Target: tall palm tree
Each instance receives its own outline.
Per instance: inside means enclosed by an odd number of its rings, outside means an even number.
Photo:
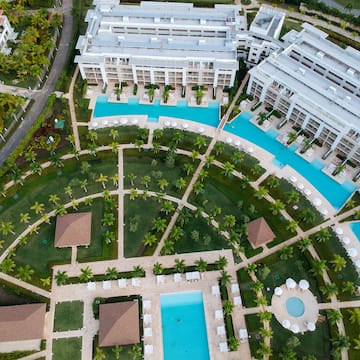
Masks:
[[[150,233],[146,233],[143,240],[143,244],[146,246],[152,247],[158,240],[156,236]]]
[[[279,184],[279,179],[274,175],[272,175],[267,178],[266,182],[270,189],[277,187]]]
[[[254,195],[257,199],[261,199],[267,196],[268,196],[269,192],[268,191],[265,187],[261,186],[259,186],[257,191],[256,191]]]
[[[160,233],[164,232],[167,226],[167,222],[166,219],[165,219],[158,217],[157,218],[153,220],[152,225],[153,223],[152,230],[154,230]]]
[[[171,255],[175,253],[175,244],[173,240],[167,239],[166,241],[165,239],[163,246],[161,250],[161,255]]]
[[[158,181],[158,185],[162,191],[166,191],[165,190],[169,185],[168,181],[165,179],[159,179]]]
[[[150,181],[151,183],[151,177],[147,175],[145,175],[141,180],[141,184],[145,186],[145,188],[148,188],[149,186]]]
[[[224,143],[222,142],[217,142],[214,146],[215,155],[217,156],[223,153],[224,149]]]
[[[11,222],[2,222],[0,225],[1,233],[5,236],[9,235],[7,234],[11,234],[15,235],[14,228],[14,224]]]
[[[210,155],[206,157],[205,160],[205,167],[208,168],[210,167],[215,160],[215,156],[211,155]]]
[[[108,176],[104,175],[105,174],[100,173],[98,177],[95,181],[98,183],[102,183],[101,184],[104,190],[106,187],[105,183],[106,184],[108,180]]]
[[[184,272],[186,267],[185,264],[185,260],[181,259],[177,259],[179,258],[175,259],[175,271],[178,273],[182,273]]]
[[[9,257],[6,257],[0,264],[0,271],[6,274],[13,272],[16,267],[14,260]]]
[[[300,195],[299,194],[296,190],[292,190],[292,191],[284,193],[286,194],[287,200],[286,199],[287,204],[296,204],[298,203],[300,199]]]
[[[336,296],[338,293],[338,289],[336,284],[334,283],[326,283],[324,286],[320,287],[320,289],[323,295],[329,300],[330,300],[332,296]]]
[[[284,246],[280,251],[280,259],[285,261],[291,259],[293,256],[293,247],[288,246]]]
[[[350,341],[348,337],[344,335],[340,334],[336,335],[338,336],[332,338],[331,341],[331,342],[335,349],[341,350],[346,349],[348,349],[350,346]]]
[[[314,211],[310,208],[306,208],[301,210],[300,214],[302,222],[307,223],[313,223],[315,220],[315,216],[316,218]]]
[[[129,176],[128,177],[130,181],[132,187],[133,185],[134,187],[134,181],[136,180],[137,176],[135,174],[131,173],[127,175]]]
[[[115,280],[117,279],[119,274],[116,268],[114,267],[108,267],[106,270],[105,274],[108,279],[111,280]]]
[[[52,204],[57,205],[60,199],[58,196],[59,195],[54,194],[50,194],[49,197],[49,202],[54,203]]]
[[[334,259],[329,262],[333,265],[333,268],[335,272],[339,272],[343,270],[346,267],[347,263],[346,259],[341,256],[337,254],[334,254],[333,258]]]
[[[169,213],[174,211],[175,209],[175,208],[172,202],[168,200],[166,200],[166,202],[165,200],[161,209],[162,212],[165,212],[166,215],[170,214]]]
[[[68,195],[70,199],[73,197],[73,191],[71,187],[72,186],[67,185],[69,186],[64,187],[64,192]]]
[[[199,135],[199,136],[196,137],[194,144],[194,146],[197,146],[199,150],[203,147],[206,146],[206,140],[204,136]]]
[[[114,353],[115,360],[120,360],[121,358],[121,353],[123,350],[123,348],[121,346],[117,345],[116,346],[112,348],[112,352]]]
[[[231,315],[234,309],[234,305],[232,301],[230,300],[225,300],[223,303],[223,309],[224,315],[228,316]]]
[[[207,262],[201,258],[197,260],[196,259],[195,263],[197,271],[201,272],[205,272],[207,270],[207,266],[208,266]]]
[[[331,235],[328,228],[321,228],[317,234],[316,235],[316,240],[320,242],[321,243],[327,241],[331,236]]]
[[[112,226],[115,222],[115,215],[113,213],[107,212],[105,213],[104,214],[102,220],[102,225],[105,226]]]
[[[30,219],[31,219],[29,213],[20,213],[20,222],[25,224],[29,223]]]
[[[198,195],[203,192],[204,188],[204,186],[200,181],[196,181],[193,186],[193,190],[196,196],[197,195]]]
[[[104,240],[105,244],[109,245],[110,244],[115,241],[115,236],[114,232],[107,230],[103,235]]]
[[[103,349],[99,347],[96,347],[94,356],[93,360],[105,360],[106,358],[106,356]]]
[[[185,163],[184,166],[184,171],[185,171],[187,176],[189,176],[194,170],[194,166],[190,163]]]
[[[216,268],[219,270],[224,270],[228,263],[228,261],[226,257],[220,255],[218,259],[215,262]]]
[[[85,180],[81,180],[80,183],[80,188],[86,193],[88,192],[87,185],[88,187],[88,183],[87,179],[83,179]]]
[[[231,279],[231,275],[227,272],[223,270],[221,270],[220,282],[221,286],[225,287],[226,286],[230,283]]]
[[[162,274],[164,269],[163,268],[162,264],[158,262],[157,262],[155,263],[154,263],[153,267],[153,271],[154,275],[160,275]]]
[[[175,183],[175,187],[180,191],[185,188],[186,184],[186,181],[181,177],[179,178],[177,178]]]
[[[133,276],[136,277],[141,277],[145,276],[145,272],[144,267],[143,269],[140,265],[136,265],[135,267],[134,265],[132,272],[133,272]]]
[[[60,271],[60,270],[56,273],[55,278],[56,282],[58,286],[66,284],[68,280],[68,276],[66,272],[64,271]]]
[[[314,260],[312,263],[312,267],[310,271],[311,272],[315,275],[319,275],[322,276],[324,272],[324,271],[328,269],[326,262],[326,260]]]
[[[161,129],[155,129],[153,132],[153,139],[158,140],[163,136],[163,130]]]
[[[129,351],[130,356],[131,354],[132,360],[140,360],[142,357],[142,349],[140,344],[134,344]]]
[[[342,290],[340,291],[345,292],[351,295],[355,295],[357,290],[355,284],[351,281],[345,281],[343,284]]]
[[[227,160],[224,164],[223,173],[226,177],[228,177],[232,175],[233,173],[234,168],[235,170],[235,165],[233,164],[228,161]]]
[[[30,281],[35,271],[27,264],[28,265],[23,266],[19,266],[17,273],[15,276],[17,278],[23,281]]]
[[[266,311],[262,311],[259,313],[258,314],[259,317],[261,322],[266,322],[264,321],[268,322],[272,319],[272,315],[273,316],[271,312],[264,310]]]
[[[310,238],[306,237],[303,237],[305,238],[300,239],[297,246],[300,251],[303,252],[308,249],[308,247],[312,244],[312,240]]]
[[[80,269],[81,273],[79,277],[80,280],[86,282],[92,279],[94,275],[92,270],[88,265],[87,267]]]
[[[42,203],[40,203],[36,201],[30,208],[30,209],[34,211],[37,215],[43,213],[44,209],[44,204]]]
[[[332,310],[327,310],[326,313],[328,319],[331,325],[336,325],[342,318],[343,317],[341,311],[334,309],[330,309]]]
[[[283,204],[281,200],[277,199],[276,198],[275,202],[270,205],[270,210],[271,210],[273,215],[278,215],[281,211],[285,209],[285,205]]]
[[[41,166],[38,162],[32,162],[30,165],[30,169],[32,173],[32,174],[40,176],[42,174],[43,170]]]
[[[347,310],[347,311],[349,315],[349,319],[352,324],[355,324],[360,325],[360,308],[355,308]]]
[[[272,355],[272,350],[265,342],[261,342],[263,343],[260,343],[260,347],[257,349],[256,354],[260,357],[264,359],[265,358],[267,358]]]
[[[130,188],[130,195],[129,193],[130,200],[134,200],[138,197],[139,193],[138,193],[137,189],[132,188],[131,190]]]
[[[295,220],[292,220],[288,221],[288,222],[286,226],[286,230],[287,230],[293,233],[297,233],[297,230],[298,224]]]

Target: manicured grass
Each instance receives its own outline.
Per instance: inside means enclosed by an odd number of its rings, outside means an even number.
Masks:
[[[82,301],[73,301],[71,302],[64,302],[56,304],[55,310],[54,325],[54,331],[60,331],[77,330],[83,327],[83,309],[84,305]]]
[[[192,216],[188,224],[184,225],[183,230],[183,236],[180,240],[175,243],[175,253],[187,253],[203,251],[214,250],[218,250],[226,248],[229,248],[229,246],[226,239],[215,230],[212,226],[207,223],[206,219],[200,216],[196,217],[196,213],[192,213]],[[192,237],[192,231],[199,231],[199,240],[194,240]]]
[[[261,185],[265,187],[269,190],[269,194],[275,199],[281,200],[285,205],[285,209],[290,216],[296,221],[297,221],[300,227],[305,231],[325,221],[321,215],[308,199],[300,192],[295,189],[287,180],[283,179],[279,179],[279,185],[272,188],[268,187],[268,182],[270,177],[268,177]],[[296,191],[299,196],[299,201],[296,203],[289,203],[288,194],[292,191]],[[304,214],[301,212],[305,209],[310,209],[314,217],[314,221],[304,221]],[[297,208],[293,208],[296,204]]]
[[[143,176],[150,176],[151,180],[148,186],[148,190],[157,192],[162,191],[177,197],[181,197],[186,189],[186,187],[191,179],[191,174],[187,175],[184,169],[184,163],[191,163],[194,169],[195,170],[199,162],[198,160],[192,161],[189,157],[181,155],[176,155],[175,162],[172,166],[168,166],[166,162],[166,152],[162,151],[155,155],[152,151],[141,151],[130,149],[128,150],[124,150],[124,176],[125,174],[124,185],[125,188],[135,188],[147,190],[146,186],[142,182]],[[186,181],[186,186],[181,190],[176,189],[176,180],[181,177]],[[162,190],[157,182],[163,179],[167,180],[169,185]],[[132,185],[128,174],[134,174],[136,177]]]
[[[259,319],[259,318],[256,314],[252,314],[250,315],[245,315],[246,326],[248,333],[250,337],[248,341],[249,341],[250,349],[251,353],[254,358],[257,356],[256,353],[257,349],[259,348],[262,337],[260,333],[259,334],[259,330],[262,326],[262,324]]]
[[[147,249],[143,244],[144,237],[147,232],[151,232],[152,228],[152,221],[156,218],[162,216],[161,209],[162,205],[154,198],[149,198],[145,200],[140,198],[131,201],[129,196],[124,196],[124,207],[126,210],[124,218],[124,257],[133,257],[147,255],[151,255],[155,248]],[[139,224],[135,232],[130,232],[130,224],[131,218]],[[156,237],[160,240],[159,236]]]
[[[273,331],[273,337],[271,340],[271,347],[273,351],[273,359],[280,359],[280,353],[287,349],[286,344],[289,338],[296,336],[300,341],[300,346],[295,349],[295,351],[299,359],[307,355],[314,355],[319,360],[326,360],[331,358],[330,353],[330,340],[328,323],[326,321],[322,322],[317,322],[315,331],[311,332],[306,332],[302,335],[296,335],[290,331],[282,327],[282,326],[273,315],[270,325]]]
[[[251,285],[252,281],[250,277],[245,269],[240,269],[237,273],[237,280],[239,284],[242,300],[244,307],[248,308],[249,307],[255,307],[256,305],[255,301],[256,297],[255,292],[251,289]]]
[[[354,9],[360,9],[360,5],[358,1],[359,0],[333,0],[340,5],[344,6],[344,7],[350,4],[352,5]],[[344,12],[346,13],[346,11],[344,8]]]
[[[38,351],[13,351],[15,352],[1,353],[0,354],[0,360],[10,360],[19,359],[27,356],[37,352]]]
[[[355,323],[351,323],[350,319],[350,315],[348,311],[350,309],[343,309],[341,310],[343,317],[343,322],[344,322],[346,337],[347,335],[354,346],[352,340],[357,339],[359,339],[359,324]],[[349,360],[356,360],[360,359],[360,350],[356,350],[352,345],[348,350]]]
[[[39,233],[29,236],[27,244],[17,247],[16,256],[14,259],[17,264],[23,265],[27,264],[35,270],[35,276],[42,278],[46,278],[51,275],[51,268],[55,263],[59,264],[70,263],[71,255],[71,248],[57,248],[54,246],[55,228],[55,219],[52,219],[51,224],[42,224],[39,229]]]
[[[80,337],[76,338],[68,338],[53,340],[53,349],[52,347],[53,355],[53,360],[81,360],[81,355],[82,341]]]
[[[345,281],[351,281],[356,285],[360,285],[360,280],[356,270],[351,259],[348,257],[346,252],[335,233],[329,228],[331,236],[327,241],[321,243],[315,240],[317,234],[312,235],[313,240],[313,244],[319,256],[323,259],[327,261],[328,269],[328,273],[331,280],[333,282],[337,285],[339,292],[337,296],[339,300],[344,301],[360,299],[360,296],[352,296],[345,292],[341,291]],[[337,254],[343,257],[347,262],[345,268],[338,273],[335,272],[331,263],[330,262],[334,259],[334,254]]]

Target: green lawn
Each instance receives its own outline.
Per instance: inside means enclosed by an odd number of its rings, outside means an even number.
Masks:
[[[348,311],[350,309],[342,309],[341,311],[343,316],[343,320],[345,328],[346,335],[348,336],[354,346],[352,340],[357,339],[359,339],[359,324],[350,322],[350,315]],[[353,345],[348,351],[349,359],[350,360],[356,360],[360,359],[360,350],[356,350]]]
[[[81,360],[82,339],[80,338],[70,338],[53,340],[53,355],[52,360]]]
[[[71,302],[64,302],[56,304],[55,310],[54,325],[54,331],[58,331],[77,330],[83,327],[83,301],[73,301]]]
[[[326,241],[321,243],[315,240],[316,234],[312,236],[313,240],[313,244],[319,256],[323,259],[327,261],[328,265],[328,272],[329,276],[333,282],[337,285],[339,292],[338,296],[339,300],[344,301],[360,299],[360,296],[352,296],[345,292],[342,292],[341,290],[345,281],[351,281],[356,285],[360,285],[360,280],[357,273],[352,261],[348,256],[343,246],[334,232],[330,228],[331,238]],[[346,267],[338,273],[335,272],[331,263],[330,262],[334,259],[334,254],[337,254],[343,257],[347,262]]]
[[[273,337],[271,340],[271,347],[273,351],[272,359],[280,359],[280,353],[286,349],[286,341],[293,336],[296,336],[300,341],[300,346],[295,349],[296,352],[299,359],[307,355],[314,355],[317,360],[326,360],[331,358],[330,353],[330,340],[328,323],[326,321],[316,323],[316,330],[313,332],[306,332],[302,335],[296,335],[286,329],[278,322],[273,315],[270,325],[273,331]]]
[[[162,213],[160,211],[162,205],[154,198],[148,198],[145,200],[141,197],[131,201],[129,196],[124,196],[124,203],[125,212],[124,221],[124,253],[125,257],[133,257],[147,255],[151,255],[155,249],[146,249],[142,242],[146,233],[151,232],[153,220],[158,217],[162,217]],[[130,231],[131,228],[130,223],[131,221],[138,224],[137,228],[131,229],[136,231]],[[156,238],[160,239],[159,234]]]
[[[255,301],[256,297],[254,292],[251,288],[251,285],[252,281],[250,277],[245,269],[240,269],[237,273],[237,280],[239,284],[241,296],[242,298],[243,304],[246,308],[251,307],[256,307],[256,305]]]
[[[256,314],[253,314],[249,315],[245,315],[246,326],[248,333],[249,337],[250,336],[249,340],[250,350],[253,357],[256,357],[256,352],[259,347],[262,338],[259,332],[259,330],[262,326],[258,316]]]
[[[358,0],[333,0],[340,5],[344,6],[344,7],[350,4],[355,9],[360,9],[360,4]],[[346,13],[346,11],[344,8],[344,12]]]
[[[143,176],[150,176],[151,180],[147,189],[155,192],[162,191],[158,183],[159,180],[166,179],[169,185],[163,189],[168,194],[178,197],[181,197],[186,189],[186,187],[191,179],[191,173],[188,177],[184,169],[184,163],[191,163],[195,170],[199,162],[197,159],[194,163],[189,157],[182,155],[176,155],[174,164],[170,167],[166,162],[166,152],[162,151],[155,155],[152,151],[144,151],[132,150],[124,150],[124,173],[125,177],[124,182],[124,187],[129,189],[133,187],[146,190],[146,186],[142,182]],[[181,190],[177,190],[176,185],[176,180],[181,177],[186,181],[186,186]],[[132,185],[128,174],[134,174],[136,177]]]

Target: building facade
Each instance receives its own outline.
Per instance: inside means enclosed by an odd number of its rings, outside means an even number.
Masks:
[[[283,37],[285,50],[272,54],[260,64],[249,71],[250,77],[247,92],[259,100],[279,111],[295,128],[300,128],[309,134],[311,139],[316,139],[318,144],[324,148],[324,155],[334,151],[357,164],[360,164],[360,52],[350,47],[343,49],[327,40],[327,34],[308,24],[303,24],[303,30],[299,32],[292,30]]]
[[[233,5],[215,5],[214,9],[195,8],[190,3],[171,3],[141,2],[140,6],[119,5],[118,1],[101,0],[96,2],[95,9],[89,11],[86,17],[88,24],[87,33],[79,38],[77,45],[80,55],[74,59],[79,65],[82,77],[90,83],[103,83],[129,81],[139,84],[188,85],[220,86],[224,87],[233,85],[238,67],[237,48],[237,33],[244,29],[244,19],[240,14],[240,7]]]
[[[12,28],[8,19],[6,15],[3,15],[3,12],[0,8],[0,52],[4,53],[4,54],[8,55],[11,53],[11,49],[7,47],[7,42],[10,40],[15,40],[17,36],[17,33],[15,33],[13,28]]]

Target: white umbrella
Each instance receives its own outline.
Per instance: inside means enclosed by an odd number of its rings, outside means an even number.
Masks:
[[[335,231],[337,235],[342,235],[343,233],[343,229],[340,227],[336,227]]]
[[[296,183],[297,182],[297,178],[295,176],[291,176],[290,179],[290,180],[292,183]]]
[[[91,123],[92,127],[96,128],[98,126],[98,122],[93,122]]]
[[[314,206],[318,207],[319,206],[323,203],[322,202],[319,198],[314,198],[312,202]]]
[[[358,259],[357,261],[356,259],[355,266],[358,268],[360,268],[360,259]]]
[[[321,208],[320,213],[325,216],[328,215],[328,210],[326,209],[322,209]]]
[[[120,121],[121,124],[127,124],[128,120],[127,118],[122,118]]]
[[[304,184],[302,183],[298,183],[297,188],[300,190],[304,189]]]
[[[174,127],[176,128],[177,127],[177,123],[175,120],[173,123],[172,121],[172,125],[171,123],[172,127]]]
[[[294,323],[296,324],[292,324],[290,328],[290,329],[293,333],[297,333],[299,332],[299,328],[298,324]]]
[[[355,248],[351,248],[347,250],[347,252],[350,257],[354,257],[357,256],[358,252]]]
[[[306,196],[310,196],[312,193],[310,189],[306,189],[305,188],[304,193]]]
[[[226,143],[230,144],[231,142],[232,144],[232,138],[228,137],[226,139]]]
[[[299,285],[300,289],[305,290],[309,289],[309,282],[307,280],[303,279],[299,281]]]
[[[135,118],[132,120],[132,124],[137,124],[138,123],[138,119],[136,118]]]
[[[250,147],[246,150],[250,153],[253,153],[254,151],[253,147]]]
[[[344,236],[342,240],[343,244],[347,245],[350,244],[351,240],[349,237],[345,236]]]
[[[205,132],[204,131],[204,129],[205,128],[202,127],[198,128],[198,132],[201,133]]]
[[[235,140],[234,144],[236,145],[234,146],[238,146],[237,147],[241,145],[241,142],[239,140]]]
[[[108,120],[103,120],[102,123],[103,126],[107,126],[109,124]]]
[[[120,123],[119,122],[118,119],[113,119],[112,122],[112,124],[116,125]]]
[[[307,329],[311,331],[314,331],[316,327],[314,323],[315,322],[308,322],[307,325]]]
[[[282,295],[283,291],[280,287],[276,287],[274,290],[275,295],[280,296]]]
[[[165,121],[164,125],[168,127],[169,125],[170,127],[170,121]]]
[[[283,321],[282,319],[282,325],[285,329],[289,329],[291,324],[290,325],[290,321],[288,319],[284,319]]]
[[[296,283],[292,278],[288,278],[286,281],[286,285],[288,289],[292,289],[296,287]]]
[[[188,124],[187,123],[183,123],[182,125],[183,129],[187,129],[188,128]]]

